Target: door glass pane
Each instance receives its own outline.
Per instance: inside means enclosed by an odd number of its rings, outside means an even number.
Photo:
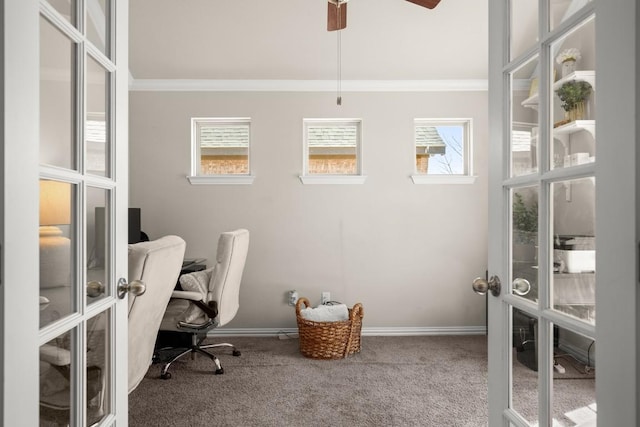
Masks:
[[[575,426],[595,426],[597,414],[595,383],[596,370],[595,365],[595,340],[559,327],[555,327],[554,331],[553,382],[553,399],[552,412],[554,425],[570,427]]]
[[[590,19],[552,46],[552,54],[555,59],[556,74],[560,77],[553,85],[552,107],[553,123],[553,145],[551,149],[553,167],[566,167],[589,163],[595,161],[595,120],[596,116],[595,93],[595,19]]]
[[[40,18],[40,163],[71,169],[75,169],[76,113],[77,109],[75,80],[76,76],[75,68],[76,46],[73,42],[56,29],[45,18]]]
[[[87,105],[86,138],[87,147],[86,164],[87,172],[95,175],[104,176],[109,176],[109,125],[110,121],[108,105],[108,83],[109,73],[96,61],[92,58],[88,56],[87,67]]]
[[[77,195],[76,186],[72,184],[49,180],[40,180],[40,226],[39,230],[40,294],[40,327],[45,326],[77,310],[74,303],[75,267],[76,242],[75,235],[76,225],[75,210]]]
[[[91,425],[97,422],[107,414],[109,414],[111,409],[109,382],[111,366],[110,349],[110,314],[110,310],[93,317],[87,321],[86,353],[87,367],[86,385],[87,417],[88,424]]]
[[[534,46],[538,40],[538,0],[510,0],[510,9],[511,13],[510,20],[510,58],[513,59],[519,56],[526,51]]]
[[[549,7],[550,5],[550,26],[552,30],[574,14],[583,7],[591,2],[593,0],[550,0]]]
[[[512,190],[512,266],[511,289],[514,294],[533,301],[538,301],[538,186],[532,186]]]
[[[512,408],[530,423],[535,422],[538,418],[538,367],[536,338],[537,340],[537,320],[533,317],[520,310],[512,308],[512,358],[511,369],[512,389],[511,394]]]
[[[540,74],[538,57],[535,57],[514,72],[511,77],[511,135],[510,142],[511,164],[511,176],[517,176],[535,173],[538,169],[538,130],[539,78]]]
[[[48,3],[74,26],[77,25],[76,10],[76,0],[47,0]]]
[[[86,213],[87,216],[86,221],[87,231],[86,236],[87,242],[86,246],[87,250],[87,305],[104,298],[109,293],[108,280],[110,269],[110,258],[109,235],[111,228],[111,224],[108,206],[109,206],[109,190],[92,187],[87,187],[86,202],[87,206]]]
[[[90,42],[106,55],[109,56],[110,20],[109,12],[110,8],[110,0],[87,0],[87,36]]]
[[[552,283],[552,299],[554,309],[561,311],[590,323],[595,323],[595,268],[596,256],[595,223],[595,178],[590,177],[581,179],[560,182],[552,184],[552,192],[553,202],[552,209],[554,248],[553,253],[554,271]]]
[[[49,426],[78,425],[71,422],[71,409],[75,376],[75,361],[73,356],[75,345],[75,330],[66,332],[54,339],[40,346],[40,426]]]

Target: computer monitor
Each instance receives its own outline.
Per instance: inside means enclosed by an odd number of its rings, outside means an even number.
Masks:
[[[95,207],[95,225],[94,229],[95,243],[95,252],[94,254],[96,263],[101,266],[104,265],[104,256],[106,231],[105,226],[105,207]],[[137,243],[144,240],[141,228],[141,208],[128,208],[128,244]]]

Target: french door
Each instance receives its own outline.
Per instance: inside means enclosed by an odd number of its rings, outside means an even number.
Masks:
[[[566,0],[490,0],[490,168],[489,281],[477,280],[473,285],[480,291],[489,290],[489,426],[638,426],[638,388],[637,265],[638,261],[637,178],[638,15],[636,1]]]
[[[128,76],[127,25],[128,5],[126,0],[5,0],[2,4],[4,56],[4,114],[2,264],[3,356],[2,425],[127,425],[127,301],[119,299],[116,286],[119,278],[127,276],[127,233],[128,177],[127,94]]]

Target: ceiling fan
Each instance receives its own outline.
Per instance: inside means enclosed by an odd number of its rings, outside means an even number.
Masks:
[[[341,30],[346,28],[347,11],[347,4],[348,0],[328,0],[328,9],[327,30],[330,31]],[[410,2],[429,9],[435,8],[441,0],[405,0]]]

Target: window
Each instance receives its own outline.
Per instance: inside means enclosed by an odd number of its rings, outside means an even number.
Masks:
[[[253,182],[250,166],[250,118],[192,118],[192,157],[191,174],[188,178],[192,184],[249,184]]]
[[[412,176],[413,182],[417,184],[428,183],[473,183],[475,179],[472,174],[471,125],[471,119],[414,119],[415,172]]]
[[[337,184],[352,183],[363,183],[366,177],[362,176],[361,133],[361,120],[357,119],[304,119],[304,173],[300,178],[304,184],[319,183]]]

